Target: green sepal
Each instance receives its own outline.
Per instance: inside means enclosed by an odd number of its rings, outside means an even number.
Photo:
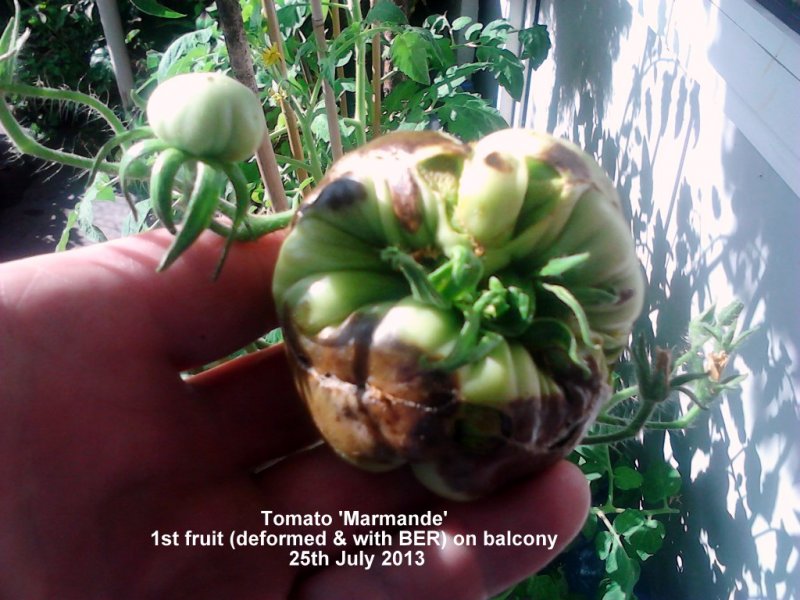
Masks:
[[[473,294],[482,278],[484,273],[483,264],[477,256],[468,248],[461,246],[456,246],[452,251],[452,257],[428,276],[429,280],[440,295],[448,301],[453,302]]]
[[[102,163],[115,147],[124,145],[140,139],[153,137],[153,131],[148,127],[140,127],[115,135],[103,144],[96,155],[91,169],[89,173],[88,182],[93,181]]]
[[[526,290],[519,286],[511,285],[506,287],[498,277],[491,277],[488,281],[488,288],[474,305],[480,309],[484,325],[488,329],[499,333],[506,337],[517,337],[523,334],[533,320],[535,312],[535,296],[531,290]]]
[[[123,195],[135,217],[136,211],[135,204],[130,194],[128,187],[128,180],[127,176],[130,169],[140,160],[149,154],[166,150],[169,146],[160,140],[156,139],[149,139],[135,143],[123,156],[120,162],[119,171],[119,179]]]
[[[720,311],[717,316],[717,321],[720,326],[727,327],[736,323],[744,308],[744,304],[740,300],[735,300]]]
[[[431,361],[423,357],[422,362],[423,368],[433,368],[449,372],[457,369],[462,366],[481,360],[494,350],[503,340],[502,336],[494,332],[488,332],[481,334],[481,318],[480,311],[473,308],[465,312],[465,321],[453,347],[449,354],[440,360],[436,361]]]
[[[202,232],[210,226],[217,208],[220,192],[220,179],[218,170],[203,162],[198,162],[195,183],[187,206],[186,215],[181,229],[156,270],[161,271],[167,268],[197,239]]]
[[[549,351],[555,348],[563,351],[570,361],[581,369],[585,374],[590,375],[591,371],[585,361],[578,353],[578,345],[574,333],[563,321],[553,318],[539,318],[534,320],[522,336],[521,341],[527,350],[534,352]]]
[[[615,292],[605,289],[597,287],[572,287],[571,291],[576,300],[583,306],[598,306],[616,304],[619,300],[620,296]]]
[[[704,372],[699,372],[697,373],[687,373],[676,376],[670,379],[669,384],[673,389],[691,382],[700,380],[708,378],[708,373]]]
[[[576,318],[583,343],[589,347],[594,348],[598,346],[592,338],[592,334],[588,319],[580,303],[567,288],[556,284],[542,283],[542,288],[552,294],[560,301],[567,306]]]
[[[247,179],[242,170],[236,163],[219,163],[218,168],[222,169],[231,182],[236,200],[230,231],[227,236],[223,251],[215,271],[214,279],[218,278],[231,246],[237,235],[237,233],[244,222],[250,205],[250,199]]]
[[[503,337],[494,332],[485,332],[477,342],[462,341],[463,337],[459,337],[454,348],[449,355],[438,361],[431,361],[423,360],[421,365],[425,368],[432,368],[448,372],[454,371],[465,365],[475,363],[481,360],[487,356],[503,342]]]
[[[146,111],[147,99],[142,96],[137,89],[132,89],[130,92],[130,98],[134,106],[143,112]],[[147,82],[144,84],[147,85]]]
[[[438,291],[431,282],[423,267],[408,254],[395,247],[387,247],[381,251],[380,258],[390,264],[393,269],[399,271],[408,281],[414,299],[420,302],[444,309],[449,308],[451,305]]]
[[[15,4],[15,14],[9,21],[0,38],[0,67],[0,83],[11,83],[14,78],[17,57],[21,49],[25,34],[19,36],[20,10],[19,4]]]
[[[175,178],[182,165],[189,159],[188,155],[182,151],[175,148],[168,148],[159,155],[152,167],[150,181],[150,195],[153,212],[158,219],[167,229],[171,233],[175,234],[176,229],[172,214],[172,193]]]
[[[586,252],[578,254],[560,257],[552,258],[540,269],[538,273],[540,277],[559,277],[568,271],[577,267],[585,263],[590,257],[590,252]]]
[[[644,336],[640,335],[635,341],[631,348],[631,354],[635,368],[636,375],[641,397],[657,402],[663,401],[668,397],[671,390],[671,380],[672,362],[670,352],[656,347],[652,352],[652,357],[648,351],[647,343]]]

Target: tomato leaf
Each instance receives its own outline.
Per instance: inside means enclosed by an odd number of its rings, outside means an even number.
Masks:
[[[434,39],[431,46],[432,51],[430,57],[433,63],[434,69],[441,71],[450,68],[455,65],[457,60],[455,52],[451,46],[449,38],[440,37]]]
[[[462,16],[455,19],[452,24],[452,31],[459,31],[472,23],[472,18],[466,16]]]
[[[121,228],[121,234],[123,237],[139,233],[143,231],[150,216],[151,204],[149,198],[135,203],[134,210],[129,212],[123,221]]]
[[[504,44],[508,37],[508,31],[514,28],[506,19],[498,19],[488,23],[484,28],[480,36],[480,42],[483,44],[498,46]]]
[[[642,488],[643,495],[648,502],[657,503],[667,499],[675,495],[679,492],[681,485],[681,477],[679,472],[670,465],[665,462],[659,462],[647,469],[644,474],[644,482]]]
[[[597,596],[602,600],[630,600],[631,596],[626,593],[617,582],[608,579],[604,579],[599,587],[599,593],[603,595]]]
[[[6,83],[10,83],[13,78],[14,65],[16,57],[11,48],[13,39],[16,34],[16,19],[11,19],[7,25],[0,39],[0,55],[6,55],[6,58],[0,61],[0,81]]]
[[[413,107],[419,105],[425,90],[419,83],[409,79],[404,79],[396,84],[392,90],[384,99],[384,109],[389,113],[400,111],[407,106]]]
[[[434,80],[434,88],[436,95],[439,99],[457,94],[462,92],[460,86],[465,83],[470,76],[476,72],[483,70],[489,67],[489,63],[468,63],[464,65],[451,66],[442,74],[437,75]]]
[[[93,201],[89,198],[85,197],[76,205],[77,221],[77,226],[79,230],[85,237],[93,242],[103,242],[107,240],[106,236],[103,231],[94,225],[93,206]]]
[[[639,563],[632,559],[627,553],[623,546],[614,538],[611,550],[606,559],[606,572],[611,580],[619,584],[620,588],[628,594],[632,594],[633,588],[639,577],[640,571]]]
[[[91,184],[86,190],[84,194],[84,200],[95,201],[112,201],[116,198],[113,187],[109,175],[103,172],[99,172],[93,179]]]
[[[524,75],[521,61],[510,51],[506,49],[492,46],[481,46],[476,53],[476,57],[478,61],[486,62],[490,64],[490,69],[495,75],[498,81],[509,93],[516,100],[521,100],[524,83]]]
[[[654,519],[649,519],[644,521],[643,525],[625,537],[631,547],[636,553],[639,559],[643,561],[656,553],[662,546],[665,535],[665,529],[662,523]]]
[[[407,18],[402,9],[390,0],[378,0],[372,8],[368,12],[365,19],[368,24],[388,24],[403,25],[408,24]]]
[[[521,49],[520,55],[520,59],[529,59],[531,67],[535,70],[539,68],[546,59],[551,48],[551,42],[548,30],[546,25],[536,25],[530,28],[523,29],[518,32],[518,37]]]
[[[133,5],[140,11],[147,14],[158,17],[172,19],[181,18],[186,16],[186,14],[180,13],[162,5],[155,0],[132,0]]]
[[[437,110],[437,115],[447,131],[467,141],[471,141],[491,132],[509,126],[497,110],[487,104],[485,100],[476,95],[460,92],[443,99],[442,105]]]
[[[480,33],[483,28],[483,23],[477,22],[469,26],[464,33],[466,40],[470,42],[475,42],[479,39]]]
[[[171,43],[162,56],[159,62],[156,75],[158,82],[162,82],[172,76],[180,72],[182,64],[180,60],[194,50],[200,49],[201,53],[206,54],[208,50],[208,45],[214,33],[213,28],[208,28],[187,33],[181,36]]]
[[[434,14],[428,16],[423,23],[423,26],[433,33],[439,33],[450,27],[449,21],[445,15],[438,15]]]
[[[731,326],[737,321],[744,308],[744,304],[740,301],[736,300],[721,310],[717,316],[717,322],[723,326]]]
[[[598,555],[601,560],[606,560],[612,551],[614,539],[612,533],[608,531],[600,531],[595,539],[595,549]]]
[[[281,31],[285,40],[292,38],[297,31],[311,15],[310,4],[307,0],[285,0],[276,6],[276,10]]]
[[[641,487],[643,480],[642,475],[634,469],[623,465],[615,468],[613,473],[614,475],[614,486],[621,490],[629,490]]]
[[[424,37],[415,31],[411,30],[402,33],[395,37],[391,46],[391,58],[397,68],[403,73],[415,81],[426,85],[430,85],[428,53],[426,52]]]
[[[56,252],[60,252],[66,250],[69,242],[71,231],[76,226],[78,215],[76,204],[76,207],[68,213],[65,225],[55,249]]]

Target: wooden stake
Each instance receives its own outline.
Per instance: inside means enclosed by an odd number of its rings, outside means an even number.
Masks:
[[[262,0],[262,7],[267,19],[269,36],[271,44],[277,48],[280,57],[279,64],[281,74],[285,79],[288,75],[282,36],[280,32],[276,8],[273,0]],[[292,108],[281,96],[279,103],[281,109],[285,117],[290,147],[293,158],[302,162],[305,158],[296,116]],[[309,176],[304,169],[297,169],[297,175],[300,182],[304,181]]]
[[[337,106],[332,87],[328,81],[324,78],[323,85],[326,113],[330,135],[332,154],[334,161],[343,156],[343,150],[340,131],[339,131]],[[312,14],[312,24],[317,44],[317,51],[320,64],[323,63],[327,53],[327,44],[324,31],[324,22],[321,4],[320,0],[311,0]]]
[[[220,25],[222,29],[232,69],[237,79],[252,90],[257,93],[257,88],[254,75],[254,68],[245,34],[241,10],[238,0],[217,0],[217,5]],[[256,154],[256,158],[260,173],[274,210],[281,211],[288,209],[288,201],[283,185],[276,157],[270,140],[269,129],[264,139]]]
[[[381,135],[381,104],[382,100],[381,95],[381,73],[382,69],[381,58],[381,37],[379,33],[372,36],[372,85],[373,107],[371,123],[373,138]],[[371,0],[371,6],[374,6],[376,0]]]
[[[335,6],[330,6],[329,11],[331,15],[332,23],[332,32],[335,40],[341,35],[341,24],[339,8]],[[346,92],[343,92],[339,101],[340,112],[343,118],[348,118],[348,110]],[[345,75],[343,66],[339,66],[337,69],[337,77],[340,79],[344,79]]]

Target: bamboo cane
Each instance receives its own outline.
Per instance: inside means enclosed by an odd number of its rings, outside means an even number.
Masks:
[[[359,133],[359,141],[361,145],[366,144],[366,137],[364,131],[367,124],[367,99],[366,82],[367,76],[365,62],[366,44],[363,36],[359,35],[356,40],[355,47],[355,105],[354,118],[363,125]],[[348,5],[350,10],[351,22],[361,24],[363,20],[360,3],[360,0],[349,0]]]
[[[131,64],[127,50],[123,28],[116,0],[97,0],[101,23],[111,59],[112,67],[123,106],[128,111],[132,106],[131,91],[133,87],[133,77]]]
[[[377,33],[372,36],[372,85],[373,107],[371,124],[373,137],[377,137],[381,135],[381,104],[382,100],[381,95],[381,66],[381,35]],[[376,0],[371,0],[371,6],[374,7]]]
[[[343,155],[343,150],[340,131],[339,130],[337,105],[330,82],[325,79],[323,82],[323,87],[327,119],[329,128],[333,160],[336,160]],[[317,51],[320,64],[323,64],[327,51],[327,44],[324,31],[324,22],[321,4],[320,0],[311,0],[312,14],[312,24],[317,44]]]
[[[341,35],[341,24],[339,8],[335,6],[330,6],[329,11],[331,15],[332,25],[332,32],[335,40]],[[339,101],[340,113],[345,120],[349,115],[348,110],[346,93],[343,92]],[[343,66],[337,66],[337,77],[340,79],[344,79],[345,75]]]
[[[252,60],[245,34],[241,9],[238,0],[217,0],[220,25],[222,29],[232,69],[237,79],[255,92],[257,92]],[[289,206],[276,158],[268,131],[256,153],[256,158],[260,173],[273,207],[277,211],[287,210]]]
[[[276,8],[273,0],[262,0],[262,7],[267,19],[269,36],[271,44],[277,48],[279,53],[279,68],[284,80],[288,74],[282,37],[280,31]],[[304,153],[295,113],[289,104],[281,96],[279,100],[280,108],[285,116],[290,148],[293,158],[301,162],[304,161]],[[298,168],[297,175],[300,182],[304,181],[308,176],[305,170]]]

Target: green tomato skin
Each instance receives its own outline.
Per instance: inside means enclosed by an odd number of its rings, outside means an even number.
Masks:
[[[237,81],[220,73],[188,73],[175,76],[161,83],[153,92],[148,101],[146,110],[148,121],[156,136],[165,142],[196,157],[231,162],[246,160],[254,154],[266,135],[266,124],[261,104],[258,98],[249,88]]]
[[[429,132],[389,134],[340,159],[297,212],[276,266],[273,290],[297,386],[325,440],[346,460],[370,470],[386,470],[409,462],[420,481],[444,497],[473,499],[543,468],[567,454],[580,441],[603,401],[610,395],[609,364],[622,349],[643,303],[644,284],[630,235],[613,186],[594,161],[572,144],[533,132],[506,129],[468,146],[446,135]],[[479,291],[487,287],[490,276],[535,290],[554,283],[580,298],[590,333],[588,342],[571,310],[553,296],[536,297],[531,334],[500,340],[488,353],[448,371],[437,367],[458,345],[464,322],[461,311],[413,297],[411,285],[380,256],[385,247],[399,248],[430,271],[467,251],[480,262]],[[587,253],[587,261],[554,278],[537,279],[539,270],[550,260]],[[553,339],[532,339],[538,332],[553,332]]]
[[[455,207],[455,219],[462,229],[472,237],[480,246],[493,247],[506,243],[513,236],[513,228],[524,202],[527,185],[527,166],[510,154],[490,148],[490,152],[476,153],[482,146],[478,145],[474,156],[470,157],[465,164],[460,183],[457,203]]]

